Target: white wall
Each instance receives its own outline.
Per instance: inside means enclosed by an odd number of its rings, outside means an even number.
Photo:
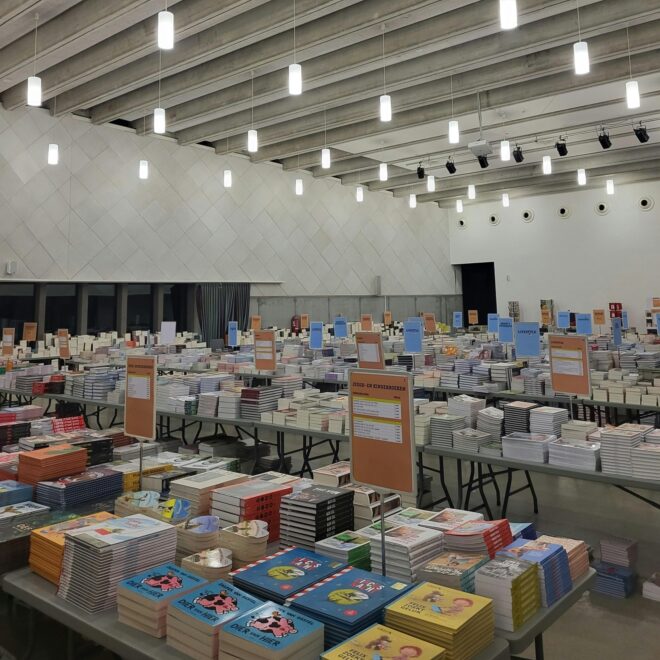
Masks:
[[[383,294],[454,294],[454,273],[450,264],[446,212],[428,204],[411,211],[406,201],[381,193],[366,193],[364,204],[355,203],[353,187],[343,187],[337,180],[304,178],[306,191],[302,199],[293,193],[295,175],[272,164],[253,165],[241,157],[219,157],[211,150],[198,147],[180,147],[170,139],[136,136],[133,132],[109,126],[96,126],[77,118],[53,119],[44,109],[26,109],[13,112],[0,111],[0,277],[5,277],[5,261],[17,261],[18,269],[14,279],[179,282],[218,281],[283,281],[281,286],[254,286],[254,295],[373,294],[375,277],[381,274]],[[60,143],[60,165],[47,166],[46,157],[49,142]],[[150,180],[139,181],[137,174],[139,159],[150,160]],[[229,165],[233,171],[235,185],[227,192],[222,185],[222,172]]]
[[[622,302],[629,313],[631,325],[644,327],[643,316],[650,296],[660,296],[660,183],[652,182],[616,187],[614,196],[607,196],[604,190],[588,190],[511,200],[511,207],[505,210],[499,203],[465,204],[463,215],[450,211],[451,260],[453,264],[493,261],[495,265],[498,311],[506,314],[508,300],[520,300],[522,320],[539,319],[539,299],[554,298],[556,309],[586,312],[606,307],[610,301]],[[643,213],[638,201],[649,196],[657,202],[652,210]],[[594,209],[600,201],[608,204],[609,212],[602,217]],[[534,211],[532,223],[522,222],[522,212],[526,209]],[[557,212],[562,205],[570,209],[570,218],[561,219]],[[493,212],[500,217],[499,225],[491,226],[488,219]],[[466,229],[458,229],[458,217],[465,219]]]

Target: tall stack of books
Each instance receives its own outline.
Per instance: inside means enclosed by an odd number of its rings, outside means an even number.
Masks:
[[[576,582],[589,569],[589,554],[587,546],[584,541],[546,535],[540,535],[537,540],[543,543],[549,543],[561,545],[566,551],[568,556],[569,568],[572,582]]]
[[[633,471],[632,454],[632,450],[640,445],[643,441],[643,432],[618,428],[608,428],[602,430],[600,434],[601,450],[601,463],[603,473],[625,476],[632,476]]]
[[[452,414],[443,414],[441,415],[435,415],[431,416],[430,425],[430,442],[431,446],[442,448],[453,448],[453,432],[460,429],[466,428],[468,424],[465,417]]]
[[[554,435],[558,437],[561,436],[562,429],[562,425],[568,421],[569,414],[567,409],[547,406],[540,406],[530,410],[530,433],[540,433]]]
[[[577,469],[596,471],[600,470],[600,442],[568,440],[564,438],[558,438],[550,443],[548,447],[549,452],[548,457],[548,464]]]
[[[276,410],[278,399],[282,397],[282,389],[278,387],[266,386],[247,388],[241,389],[240,408],[240,417],[247,420],[260,421],[262,413],[270,411]]]
[[[469,428],[453,431],[453,447],[458,451],[479,453],[481,446],[491,441],[491,437],[489,433],[471,428]]]
[[[227,625],[223,625],[219,632],[219,649],[218,660],[241,658],[249,658],[253,660],[289,660],[318,658],[323,650],[324,626],[320,623],[302,613],[281,607],[271,602],[267,602],[252,610],[235,618]]]
[[[353,505],[354,521],[353,526],[356,528],[367,526],[380,519],[380,514],[381,506],[380,495],[370,487],[351,483],[347,483],[341,488],[353,490],[354,494]],[[389,515],[398,510],[401,505],[401,495],[394,493],[385,496],[384,501],[385,515]]]
[[[642,589],[642,597],[659,602],[660,602],[660,573],[656,572],[651,575],[648,579],[644,581]]]
[[[442,660],[447,657],[445,649],[381,624],[374,624],[365,630],[358,633],[344,642],[330,649],[321,655],[321,660],[372,660],[376,657],[389,657],[380,655],[379,650],[392,655],[401,659],[414,657],[419,660]]]
[[[220,531],[219,538],[220,545],[232,552],[232,568],[236,569],[252,563],[263,557],[266,553],[269,535],[267,522],[258,520],[252,520],[239,523],[225,528]]]
[[[502,406],[504,411],[504,433],[507,435],[516,432],[529,433],[530,429],[530,414],[532,409],[539,407],[536,403],[521,401],[513,401]]]
[[[219,516],[221,527],[235,525],[243,521],[260,520],[267,523],[269,534],[269,542],[277,541],[280,537],[280,510],[282,498],[292,492],[292,485],[280,484],[270,481],[250,480],[238,484],[214,490],[212,494],[211,505],[211,513]]]
[[[87,463],[87,453],[85,449],[78,448],[66,443],[29,452],[23,452],[19,455],[18,480],[23,483],[34,485],[39,482],[81,473],[85,471]]]
[[[325,647],[327,648],[343,642],[368,626],[381,621],[383,608],[407,592],[410,586],[392,578],[380,576],[356,568],[348,567],[292,596],[286,602],[293,610],[310,616],[325,625]]]
[[[652,444],[645,442],[630,450],[632,465],[632,477],[654,481],[660,481],[660,444]]]
[[[295,545],[312,550],[316,542],[338,533],[353,529],[353,491],[348,489],[334,488],[326,486],[313,486],[288,495],[281,499],[281,545]]]
[[[509,522],[505,519],[490,521],[468,521],[446,532],[444,539],[446,550],[451,550],[486,553],[493,558],[497,552],[513,541]]]
[[[173,526],[136,513],[132,516],[110,520],[81,529],[66,532],[64,554],[58,596],[91,613],[105,610],[115,605],[117,583],[133,574],[173,560],[176,548],[176,530]]]
[[[476,428],[476,420],[478,412],[485,407],[485,400],[467,395],[459,395],[449,399],[448,404],[448,414],[455,415],[465,418],[466,427]]]
[[[49,511],[49,507],[44,505],[29,501],[9,505],[0,507],[0,531],[8,528],[18,523],[25,522],[29,519]]]
[[[476,428],[481,431],[488,433],[490,436],[491,441],[500,441],[502,434],[504,415],[503,411],[494,407],[487,407],[478,411],[477,416]]]
[[[493,642],[494,635],[494,611],[492,601],[488,598],[428,583],[422,583],[385,608],[385,624],[446,649],[448,660],[470,660]]]
[[[247,475],[221,470],[210,470],[179,479],[171,483],[170,496],[188,499],[191,503],[191,508],[193,515],[206,515],[210,513],[212,492],[216,489],[236,485],[248,480]]]
[[[239,419],[241,412],[241,389],[234,390],[222,390],[219,395],[218,400],[217,417],[223,419]]]
[[[583,420],[571,420],[564,422],[561,426],[561,430],[560,434],[563,439],[571,441],[577,441],[586,442],[590,434],[598,430],[598,425],[594,422]]]
[[[351,565],[356,568],[367,570],[371,570],[370,555],[370,549],[371,543],[370,539],[356,532],[350,531],[345,531],[315,543],[315,551],[322,555],[333,558],[345,564]]]
[[[176,560],[177,564],[181,564],[183,558],[192,554],[208,549],[218,547],[219,543],[219,536],[220,528],[218,516],[197,516],[177,525],[177,537]]]
[[[494,608],[496,628],[508,631],[515,631],[534,615],[541,608],[541,601],[537,567],[534,563],[513,558],[497,557],[477,571],[475,578],[475,593],[492,599]]]
[[[120,582],[117,589],[117,603],[118,621],[156,638],[165,637],[167,630],[166,623],[168,604],[174,599],[203,585],[205,580],[170,563],[166,563],[135,575]]]
[[[64,553],[65,537],[65,532],[76,529],[80,529],[116,518],[116,516],[107,512],[100,512],[86,516],[74,518],[33,530],[30,536],[30,544],[29,565],[31,570],[45,579],[57,585],[59,583]]]
[[[501,558],[510,558],[521,559],[538,565],[538,575],[542,607],[549,607],[566,594],[572,590],[572,583],[566,550],[561,545],[534,540],[517,539],[496,555]]]
[[[167,645],[179,651],[186,657],[212,660],[218,658],[219,647],[218,638],[220,628],[225,624],[261,605],[261,601],[226,581],[220,580],[202,586],[171,602],[167,609],[166,623],[167,627]]]
[[[349,461],[340,461],[327,466],[318,468],[313,471],[313,477],[314,481],[321,485],[332,487],[342,487],[351,482],[351,467]]]
[[[444,551],[425,564],[418,573],[418,580],[448,587],[471,593],[475,591],[474,586],[475,574],[478,569],[491,560],[488,554],[469,552]]]
[[[80,474],[63,477],[53,481],[41,481],[36,484],[36,501],[49,506],[53,509],[60,509],[93,501],[117,496],[123,492],[123,475],[119,472],[103,467],[96,467]]]
[[[596,579],[592,591],[617,598],[626,598],[632,595],[635,591],[637,578],[636,574],[632,569],[622,566],[608,563],[602,562],[595,562],[593,566],[596,571]]]
[[[604,562],[626,567],[634,568],[637,560],[637,552],[638,546],[637,541],[626,538],[619,538],[612,537],[600,540],[600,552],[601,560]]]

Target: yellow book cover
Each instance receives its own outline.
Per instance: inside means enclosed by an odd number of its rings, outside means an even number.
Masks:
[[[383,660],[440,660],[445,656],[445,649],[421,640],[383,625],[376,624],[321,655],[322,660],[372,660],[376,658]]]
[[[492,599],[430,583],[424,582],[393,603],[386,607],[386,611],[392,613],[414,618],[433,625],[438,625],[455,631],[460,629],[470,620],[487,608],[492,609]]]
[[[108,512],[98,512],[93,514],[43,527],[32,531],[33,536],[43,538],[56,545],[63,547],[64,545],[65,532],[82,528],[118,517]]]

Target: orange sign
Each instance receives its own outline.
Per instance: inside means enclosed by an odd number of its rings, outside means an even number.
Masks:
[[[68,329],[58,329],[57,333],[57,337],[58,353],[59,357],[65,359],[69,359],[71,356],[69,344],[69,336]]]
[[[652,300],[652,307],[655,308],[660,308],[660,298],[657,297],[653,297]]]
[[[23,341],[32,342],[37,341],[37,323],[33,322],[25,322],[23,326]]]
[[[250,317],[250,328],[255,331],[257,330],[261,330],[261,316],[259,315],[255,315]]]
[[[601,309],[593,309],[593,320],[595,325],[605,325],[605,310]]]
[[[426,334],[436,334],[436,324],[435,315],[432,313],[423,313],[424,329]]]
[[[300,317],[301,329],[305,330],[309,329],[309,314],[301,314]]]
[[[543,308],[545,309],[541,309],[541,319],[542,325],[546,325],[546,326],[551,324],[552,320],[551,310],[547,309]]]
[[[384,310],[383,321],[384,325],[388,326],[392,324],[393,320],[391,311],[386,310],[385,312]]]
[[[356,338],[358,361],[358,367],[365,369],[384,369],[384,360],[381,334],[373,332],[357,332],[355,336]]]
[[[583,335],[578,336],[564,335],[550,335],[548,339],[549,343],[549,351],[551,378],[553,390],[562,393],[590,397],[591,393],[589,359],[587,337]]]
[[[254,333],[254,346],[255,366],[257,370],[276,371],[276,351],[275,334],[274,330],[256,330]]]
[[[3,328],[2,333],[2,356],[12,356],[15,342],[15,328]]]
[[[469,325],[478,325],[478,310],[468,310],[468,321]]]
[[[148,440],[155,440],[156,436],[156,372],[157,360],[156,356],[128,356],[126,366],[126,378],[124,424],[126,435]]]
[[[362,314],[360,318],[361,328],[364,331],[368,332],[372,331],[373,327],[373,322],[371,314]]]
[[[412,380],[409,374],[376,371],[351,370],[349,378],[351,477],[352,481],[370,486],[381,491],[407,493],[417,493],[415,446],[413,429]]]

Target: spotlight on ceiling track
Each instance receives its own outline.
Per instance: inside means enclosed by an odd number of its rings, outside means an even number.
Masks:
[[[422,167],[421,162],[420,162],[416,170],[418,179],[424,179],[425,177],[425,170],[423,166]]]
[[[489,167],[489,164],[487,156],[477,156],[477,159],[481,168],[484,169]]]
[[[560,157],[562,157],[568,155],[568,150],[567,145],[565,140],[560,138],[555,145],[557,151]]]
[[[600,144],[603,149],[609,149],[612,145],[612,143],[608,133],[602,128],[599,134],[598,139]]]
[[[521,163],[524,161],[524,157],[522,149],[518,144],[513,151],[512,154],[514,159],[516,163]]]
[[[633,128],[635,135],[640,143],[647,143],[650,138],[647,130],[645,126],[641,125],[640,126]]]
[[[446,164],[446,168],[450,175],[451,174],[455,174],[457,170],[457,168],[454,162],[452,157],[451,157],[447,160]]]

